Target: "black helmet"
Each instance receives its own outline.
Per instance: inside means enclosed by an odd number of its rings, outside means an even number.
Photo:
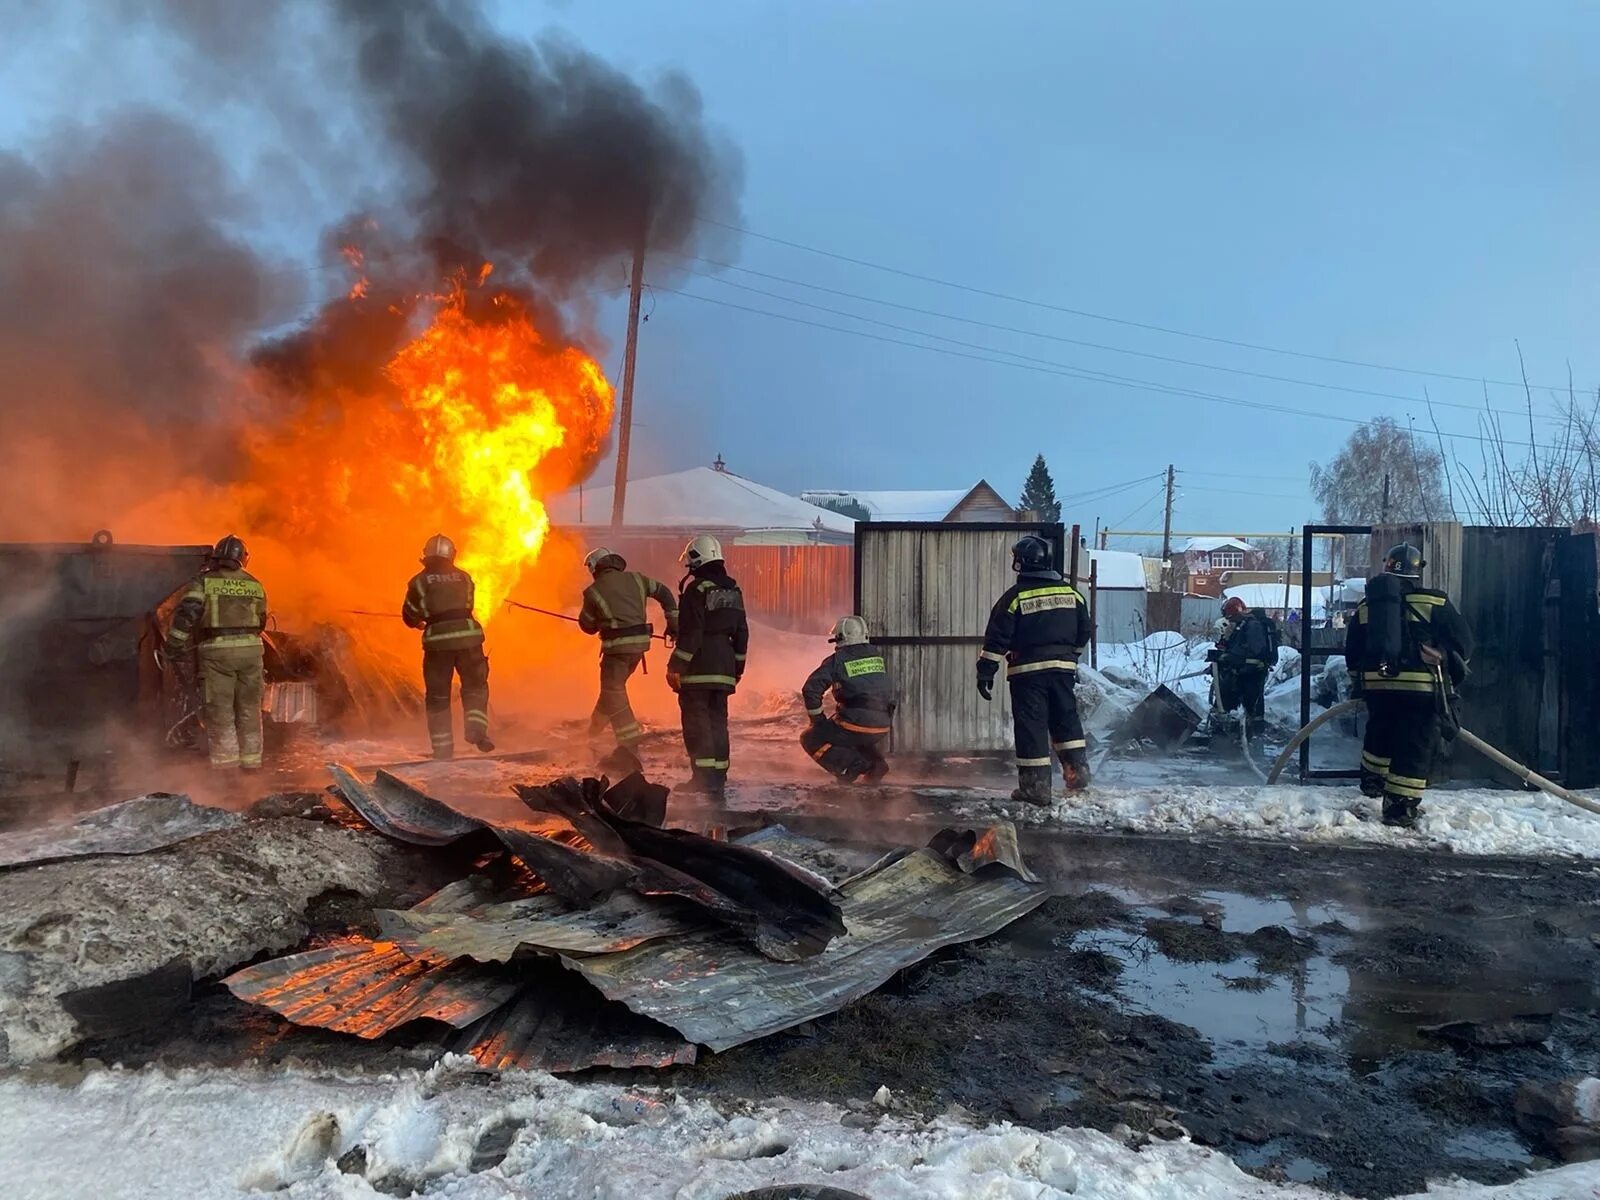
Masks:
[[[1402,543],[1388,550],[1384,563],[1384,571],[1404,578],[1419,579],[1426,563],[1419,549],[1407,543]]]
[[[1050,569],[1053,556],[1051,544],[1042,536],[1030,533],[1021,538],[1012,548],[1013,559],[1012,564],[1013,570],[1020,573],[1024,572]]]
[[[219,565],[229,565],[242,569],[248,561],[248,552],[241,538],[230,533],[216,543],[211,554],[212,560]]]

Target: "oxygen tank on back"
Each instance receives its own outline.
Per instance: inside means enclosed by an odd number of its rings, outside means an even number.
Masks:
[[[1399,576],[1385,572],[1368,580],[1366,592],[1368,615],[1368,632],[1366,651],[1370,665],[1391,676],[1399,672],[1404,651],[1403,630],[1405,600],[1407,581]]]

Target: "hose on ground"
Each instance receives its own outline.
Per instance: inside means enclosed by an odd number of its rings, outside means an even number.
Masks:
[[[1458,738],[1510,773],[1521,782],[1592,813],[1600,814],[1600,804],[1581,795],[1571,792],[1506,755],[1465,728],[1459,728]],[[1358,697],[1337,704],[1312,719],[1293,736],[1276,759],[1266,777],[1268,784],[1276,783],[1284,767],[1300,744],[1317,729],[1336,716],[1349,712],[1365,703]]]

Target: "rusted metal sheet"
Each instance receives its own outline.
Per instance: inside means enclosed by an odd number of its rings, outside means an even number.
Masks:
[[[621,951],[657,938],[681,935],[706,928],[706,923],[675,906],[620,891],[592,907],[580,908],[552,894],[472,906],[455,912],[380,910],[376,915],[384,934],[407,952],[437,958],[469,958],[481,962],[507,962],[520,949],[557,953],[591,954]]]
[[[371,785],[363,782],[352,769],[340,764],[328,764],[328,768],[342,797],[362,818],[386,836],[413,844],[427,846],[448,845],[482,828],[482,822],[455,810],[381,770]]]
[[[832,942],[822,954],[796,962],[776,962],[761,957],[721,931],[642,945],[620,953],[582,958],[564,955],[562,962],[595,985],[604,995],[679,1031],[689,1040],[721,1051],[832,1012],[883,984],[897,972],[945,946],[988,936],[1045,901],[1049,891],[1006,872],[963,873],[926,848],[888,862],[843,884],[841,906],[848,932]]]
[[[236,971],[221,982],[238,998],[265,1007],[294,1022],[371,1039],[383,1036],[410,1021],[427,1018],[464,1028],[499,1008],[515,995],[520,985],[514,974],[502,968],[411,958],[393,943],[350,938],[323,948],[281,958]]]
[[[1026,864],[1022,854],[1015,824],[1003,819],[980,833],[974,830],[942,829],[930,842],[928,846],[965,873],[972,874],[992,865],[1009,870],[1028,883],[1042,882]]]
[[[301,681],[272,682],[266,685],[263,705],[267,718],[278,724],[316,724],[318,720],[317,687],[315,682]]]
[[[657,1068],[694,1063],[698,1048],[671,1030],[583,989],[573,989],[569,978],[567,987],[532,989],[470,1029],[462,1037],[461,1050],[496,1071],[513,1068],[563,1073],[598,1067],[627,1068]]]

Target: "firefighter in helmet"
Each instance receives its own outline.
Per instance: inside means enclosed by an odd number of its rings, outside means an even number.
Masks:
[[[1242,708],[1250,736],[1257,736],[1265,730],[1264,693],[1267,678],[1277,659],[1278,636],[1276,624],[1266,613],[1248,607],[1243,599],[1236,596],[1227,598],[1222,607],[1223,627],[1218,639],[1213,656],[1218,704],[1223,713]]]
[[[808,677],[801,692],[810,722],[800,739],[803,748],[828,772],[845,781],[865,780],[873,783],[887,774],[889,768],[883,752],[896,704],[894,685],[880,649],[870,643],[868,626],[862,617],[850,614],[836,621],[829,640],[837,647]],[[831,690],[836,706],[831,718],[823,713],[823,697]]]
[[[1345,653],[1354,689],[1366,699],[1368,718],[1361,760],[1361,793],[1383,801],[1383,823],[1407,828],[1414,827],[1441,734],[1453,738],[1455,729],[1451,694],[1464,676],[1474,643],[1468,625],[1444,592],[1421,586],[1424,557],[1414,545],[1400,544],[1389,550],[1382,573],[1368,581],[1365,598],[1358,604],[1347,631]]]
[[[175,609],[167,639],[168,656],[185,689],[193,690],[198,675],[211,765],[215,768],[258,770],[263,764],[263,632],[266,624],[267,600],[263,585],[244,569],[249,556],[242,539],[231,534],[217,541],[205,569],[190,583]]]
[[[670,588],[642,573],[628,570],[624,557],[605,547],[596,547],[584,559],[594,581],[584,592],[578,622],[584,633],[598,634],[601,644],[599,695],[590,719],[590,736],[596,735],[609,723],[620,748],[628,749],[644,735],[632,711],[627,691],[627,681],[644,660],[655,632],[647,620],[647,601],[654,600],[663,611],[667,639],[675,639],[678,631],[678,603]]]
[[[1085,599],[1053,568],[1051,543],[1037,534],[1027,534],[1014,545],[1012,566],[1019,578],[993,605],[977,667],[977,688],[984,700],[991,700],[993,684],[1001,664],[1006,663],[1011,692],[1019,785],[1012,798],[1043,806],[1051,803],[1051,751],[1060,756],[1068,791],[1082,791],[1090,781],[1085,737],[1075,699],[1077,663],[1092,634],[1092,620]]]
[[[457,549],[451,538],[437,533],[426,542],[421,555],[422,570],[410,579],[401,613],[406,625],[422,630],[424,699],[433,758],[453,758],[454,742],[451,697],[453,678],[459,674],[464,739],[484,753],[495,749],[488,734],[489,662],[484,650],[485,633],[474,614],[475,586],[471,576],[455,564]]]
[[[689,541],[679,560],[689,570],[680,585],[678,639],[668,667],[668,684],[678,694],[684,742],[691,763],[692,777],[679,789],[719,796],[723,793],[730,764],[728,702],[745,670],[749,633],[743,594],[727,572],[720,543],[713,537],[703,534]]]

